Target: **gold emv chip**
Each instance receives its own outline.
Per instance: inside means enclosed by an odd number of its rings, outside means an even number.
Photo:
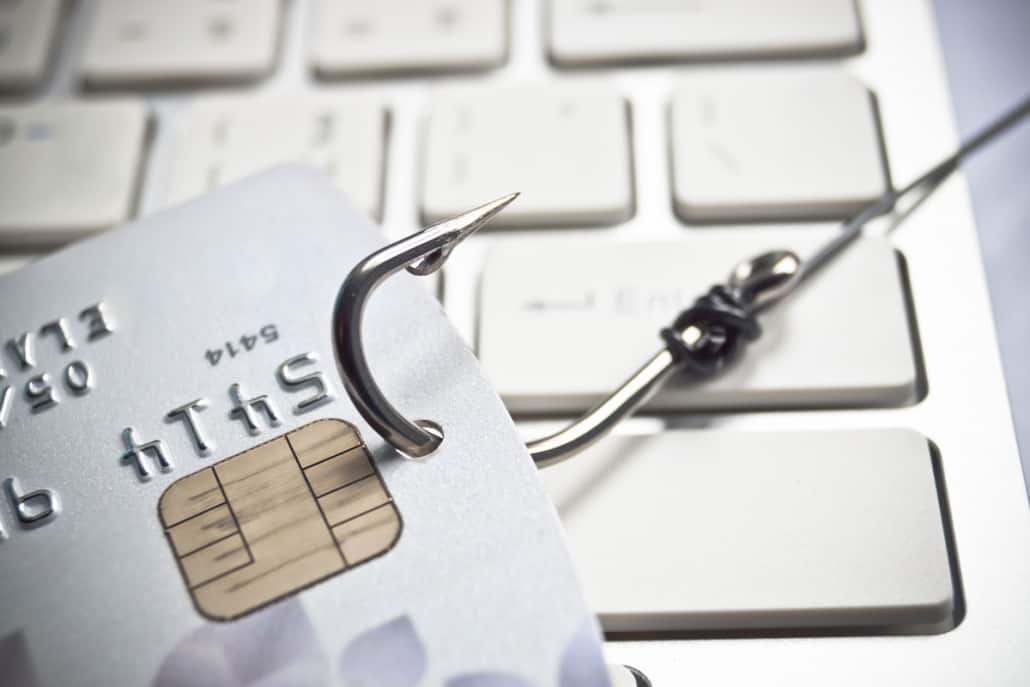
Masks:
[[[284,435],[174,482],[162,495],[158,507],[162,524],[196,607],[204,615],[215,620],[231,620],[391,550],[400,535],[402,520],[355,427],[340,420],[321,420]]]

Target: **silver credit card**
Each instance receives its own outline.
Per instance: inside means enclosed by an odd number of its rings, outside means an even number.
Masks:
[[[400,458],[364,422],[342,390],[330,344],[330,315],[337,289],[352,265],[382,243],[379,232],[315,173],[287,168],[238,184],[207,198],[81,243],[0,280],[0,531],[0,675],[18,685],[399,685],[490,684],[575,686],[605,684],[597,627],[582,598],[555,514],[509,416],[431,294],[411,276],[392,279],[377,292],[366,313],[365,343],[376,378],[400,408],[443,425],[447,437],[439,453],[419,463]]]

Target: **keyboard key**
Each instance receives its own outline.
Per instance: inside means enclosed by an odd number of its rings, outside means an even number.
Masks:
[[[877,124],[870,94],[855,78],[837,68],[808,67],[783,69],[714,69],[699,71],[682,79],[672,99],[670,136],[675,209],[687,221],[734,220],[759,220],[845,217],[880,196],[887,188]]]
[[[280,0],[159,0],[144,2],[136,0],[99,0],[84,58],[82,74],[90,84],[101,85],[252,80],[268,74],[274,65],[279,29]]]
[[[599,82],[550,86],[530,85],[491,90],[480,88],[440,94],[432,108],[428,122],[421,211],[429,222],[456,215],[488,199],[518,190],[522,196],[493,221],[492,226],[609,224],[625,220],[632,214],[633,198],[627,104],[615,89]]]
[[[802,57],[850,54],[861,51],[863,43],[860,22],[853,0],[728,0],[683,2],[654,0],[550,0],[550,55],[560,65],[576,65],[647,60]]]
[[[379,0],[375,3],[345,2],[334,0],[317,0],[313,9],[311,61],[318,74],[332,76],[407,71],[481,69],[502,65],[507,53],[507,5],[505,0]]]
[[[381,107],[369,101],[352,97],[277,94],[273,96],[243,97],[227,96],[196,101],[176,132],[176,149],[166,198],[169,204],[182,202],[230,182],[279,164],[302,163],[324,172],[347,193],[357,207],[373,218],[380,217],[386,129],[385,114]]]
[[[132,99],[11,107],[0,107],[0,191],[0,243],[53,245],[76,238],[88,232],[103,229],[127,219],[133,206],[147,123],[147,112],[142,102]]]
[[[0,0],[0,89],[19,89],[34,86],[42,80],[50,57],[53,37],[57,27],[60,10],[60,0]]]
[[[489,253],[483,268],[479,326],[479,356],[486,372],[512,413],[582,412],[608,394],[663,346],[658,332],[714,283],[723,281],[737,261],[769,249],[790,248],[807,255],[819,242],[799,231],[791,241],[748,238],[728,233],[697,236],[674,243],[625,243],[570,241],[505,242]],[[762,317],[763,334],[736,363],[714,378],[695,384],[674,378],[648,406],[652,410],[819,408],[861,406],[893,406],[915,401],[918,376],[906,309],[906,300],[893,247],[883,238],[863,238],[850,248],[832,267]]]
[[[588,601],[608,632],[752,630],[792,628],[885,628],[940,632],[953,625],[955,598],[931,455],[925,437],[906,429],[787,432],[738,432],[710,430],[674,430],[651,436],[610,437],[584,455],[540,472],[561,516]]]

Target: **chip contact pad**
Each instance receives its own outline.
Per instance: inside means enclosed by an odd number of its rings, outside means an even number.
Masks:
[[[162,525],[198,611],[212,620],[231,620],[385,553],[396,543],[402,528],[400,515],[355,427],[341,420],[320,420],[238,454],[172,483],[161,497],[158,508]]]

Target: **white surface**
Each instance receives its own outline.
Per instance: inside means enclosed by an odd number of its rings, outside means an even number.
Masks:
[[[380,216],[386,126],[384,110],[374,103],[349,97],[296,93],[261,97],[216,97],[199,100],[183,118],[176,133],[177,143],[168,193],[169,204],[188,200],[214,188],[277,165],[293,162],[306,164],[327,174],[340,189],[347,193],[356,206],[373,218]]]
[[[108,0],[98,0],[99,4],[83,59],[82,74],[89,83],[101,85],[135,82],[157,83],[187,80],[216,81],[256,78],[271,71],[275,57],[279,28],[280,0]]]
[[[628,218],[632,207],[632,194],[627,107],[618,90],[609,82],[554,85],[530,84],[491,90],[465,90],[435,95],[428,117],[422,199],[422,213],[430,222],[452,216],[478,204],[513,191],[522,192],[519,200],[492,222],[492,226],[603,223],[612,223]]]
[[[849,53],[858,50],[863,42],[853,0],[732,0],[677,2],[647,0],[550,0],[550,52],[556,62],[567,65],[667,58],[767,57],[812,54],[816,55]]]
[[[887,187],[871,96],[862,83],[842,68],[806,67],[725,67],[694,71],[680,80],[672,97],[670,140],[674,198],[678,214],[690,221],[847,217],[883,194]]]
[[[0,147],[0,237],[2,243],[52,244],[66,241],[91,231],[105,228],[127,219],[134,199],[147,117],[144,103],[134,98],[86,103],[0,107],[0,124],[10,136]]]
[[[378,0],[374,3],[339,0],[316,0],[311,28],[311,61],[314,68],[322,75],[337,75],[414,70],[484,68],[500,65],[507,58],[507,0]]]
[[[0,3],[0,89],[29,87],[39,82],[44,75],[49,59],[53,36],[57,26],[60,12],[60,0],[16,0],[12,2]]]
[[[800,627],[845,627],[948,624],[954,606],[953,588],[929,449],[925,438],[910,430],[877,430],[779,433],[684,430],[654,436],[620,437],[542,474],[563,519],[590,606],[600,613],[607,631],[729,630]]]
[[[495,248],[483,268],[477,353],[510,410],[535,413],[587,410],[629,376],[664,345],[657,334],[712,284],[724,279],[736,262],[756,251],[755,235],[712,234],[693,233],[676,242],[629,242],[614,244],[594,239],[537,241],[533,247],[512,242]],[[899,405],[915,399],[917,372],[896,253],[888,240],[867,237],[851,248],[833,270],[820,277],[817,288],[803,289],[762,318],[765,332],[731,369],[702,384],[671,383],[649,406],[660,410],[867,406]],[[767,248],[791,248],[804,256],[823,239],[799,231],[792,239],[766,243]]]

